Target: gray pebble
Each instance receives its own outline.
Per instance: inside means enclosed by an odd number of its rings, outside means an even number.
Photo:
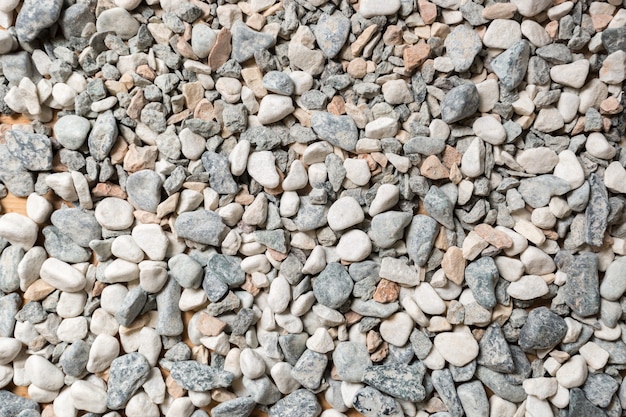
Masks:
[[[476,373],[476,377],[496,395],[508,401],[519,403],[526,399],[527,395],[521,384],[514,384],[508,379],[506,374],[499,373],[482,366],[478,366]]]
[[[87,262],[91,256],[91,252],[76,243],[67,235],[63,233],[55,226],[46,226],[42,232],[44,236],[44,246],[49,255],[53,257],[69,263],[74,263]]]
[[[338,376],[342,381],[353,382],[361,382],[366,370],[372,363],[368,353],[364,345],[354,342],[340,342],[335,348],[332,355],[333,362]]]
[[[178,336],[183,333],[184,327],[181,312],[179,306],[179,302],[181,294],[181,288],[175,279],[169,279],[164,287],[159,293],[156,298],[158,315],[157,322],[156,331],[159,335],[168,336]]]
[[[230,386],[233,380],[233,375],[229,372],[217,369],[207,365],[202,364],[194,360],[189,361],[182,361],[174,362],[171,367],[170,374],[175,381],[184,389],[195,391],[208,391],[217,388],[224,388]]]
[[[284,360],[294,367],[298,360],[306,349],[306,342],[309,336],[305,333],[299,333],[297,334],[287,334],[279,336],[278,341],[281,350],[284,356]]]
[[[530,54],[530,47],[528,41],[522,40],[516,43],[496,57],[491,63],[492,70],[498,77],[503,86],[509,90],[515,89],[521,83],[525,76],[527,71]]]
[[[26,410],[34,410],[38,412],[40,409],[38,404],[34,401],[28,398],[23,397],[6,390],[0,390],[0,417],[15,417],[22,412]]]
[[[20,296],[16,293],[11,293],[11,294],[0,296],[0,337],[13,337],[13,332],[16,321],[15,316],[18,312],[19,307],[21,303]]]
[[[129,201],[135,208],[153,213],[156,213],[157,207],[161,201],[161,194],[162,178],[153,170],[144,169],[133,173],[129,175],[126,181],[126,189]]]
[[[89,154],[98,161],[104,160],[109,154],[117,138],[118,132],[117,123],[113,115],[113,112],[109,110],[99,115],[88,137]]]
[[[89,358],[90,347],[88,343],[82,340],[78,340],[67,347],[61,356],[60,360],[60,364],[63,370],[66,375],[79,378],[85,371]]]
[[[251,29],[238,19],[232,26],[231,30],[232,36],[232,45],[233,49],[231,55],[237,62],[242,63],[253,57],[255,52],[260,49],[268,49],[274,45],[276,41],[272,34],[257,32]]]
[[[106,404],[109,409],[114,410],[118,410],[124,408],[131,397],[143,384],[148,378],[151,368],[146,358],[140,353],[135,352],[120,356],[112,361],[109,371],[107,398]]]
[[[324,140],[347,151],[354,151],[358,140],[358,131],[353,119],[348,116],[337,116],[327,112],[316,112],[311,119],[311,125],[314,131]]]
[[[328,363],[328,359],[326,355],[307,349],[302,354],[294,366],[291,371],[291,376],[296,380],[304,387],[310,390],[316,390],[320,386],[324,372]]]
[[[582,252],[580,255],[576,256],[573,264],[567,268],[567,274],[568,278],[564,287],[565,302],[571,308],[573,312],[582,317],[587,317],[595,315],[599,312],[600,306],[599,280],[598,273],[598,257],[595,253],[589,252]]]
[[[352,279],[344,267],[338,263],[329,263],[326,267],[313,281],[313,291],[318,302],[326,306],[334,309],[338,308],[348,300],[352,291],[354,284]]]
[[[0,255],[0,290],[7,293],[17,291],[20,287],[20,278],[18,274],[18,266],[20,262],[24,257],[25,251],[19,246],[10,246],[5,248]]]
[[[264,87],[269,91],[277,94],[289,96],[293,95],[295,90],[295,86],[289,75],[283,72],[279,71],[270,71],[264,75],[262,82]]]
[[[100,225],[97,221],[93,212],[77,208],[63,208],[53,212],[50,218],[52,224],[59,230],[63,230],[63,233],[78,245],[84,248],[89,248],[89,241],[102,239],[102,229]]]
[[[220,194],[232,194],[237,193],[238,187],[230,172],[228,159],[224,156],[213,152],[205,152],[202,156],[202,163],[206,171],[209,175],[210,183],[211,187]]]
[[[514,368],[513,359],[509,347],[499,324],[493,322],[487,329],[479,343],[480,352],[477,360],[478,364],[485,366],[497,372],[508,373],[513,372]]]
[[[311,391],[300,389],[293,392],[281,399],[273,406],[269,410],[268,417],[290,417],[294,416],[309,417],[318,417],[322,411],[322,409],[316,397]]]
[[[33,133],[28,133],[17,129],[7,130],[5,137],[5,142],[8,149],[21,163],[24,169],[31,171],[49,171],[52,167],[52,150],[50,138],[44,135]]]
[[[401,406],[396,399],[383,394],[379,391],[371,387],[365,387],[358,390],[355,395],[353,401],[354,408],[365,417],[404,417],[404,413]]]
[[[198,288],[202,281],[203,275],[203,270],[200,264],[188,255],[184,254],[178,254],[168,260],[169,273],[179,284],[182,288]]]
[[[423,200],[425,210],[426,210],[431,217],[447,228],[451,230],[455,228],[453,211],[454,205],[450,199],[441,189],[434,185],[432,185]]]
[[[588,375],[587,379],[582,387],[585,396],[590,402],[599,407],[604,408],[608,407],[614,394],[616,393],[619,388],[619,383],[611,376],[605,373],[594,373]]]
[[[413,217],[413,219],[407,233],[406,240],[407,252],[410,258],[419,266],[424,266],[428,260],[440,228],[436,220],[428,216],[419,214]]]
[[[551,174],[547,174],[521,180],[518,190],[527,204],[534,208],[546,207],[553,196],[560,196],[570,191],[570,185],[564,180]]]
[[[444,97],[440,104],[441,110],[441,116],[442,120],[449,124],[462,120],[472,115],[478,110],[479,100],[478,91],[473,83],[468,83],[452,88]]]
[[[324,13],[320,16],[314,31],[315,37],[318,45],[327,57],[331,59],[338,55],[346,41],[350,32],[351,26],[350,20],[341,12],[337,11],[331,15]]]
[[[367,367],[363,375],[363,382],[375,388],[384,393],[400,399],[415,402],[419,402],[425,399],[426,393],[422,383],[423,378],[426,371],[424,366],[400,364],[386,364],[384,365],[376,365]]]
[[[493,258],[485,256],[477,260],[468,264],[465,270],[465,279],[477,302],[484,308],[489,309],[494,308],[497,302],[495,295],[495,287],[498,281],[499,275],[498,270]]]
[[[592,173],[588,178],[588,182],[590,186],[590,195],[587,207],[585,211],[585,242],[592,246],[602,246],[606,229],[607,229],[609,212],[610,211],[609,204],[608,193],[603,181],[596,173]]]
[[[244,376],[242,379],[243,384],[246,390],[251,396],[251,397],[256,403],[264,405],[274,404],[281,399],[282,395],[274,383],[270,379],[268,376],[264,375],[261,377],[253,380]]]
[[[468,70],[472,64],[476,56],[481,50],[483,46],[480,38],[474,29],[467,25],[457,25],[448,35],[445,40],[445,45],[447,54],[452,61],[457,72],[464,72]]]
[[[587,399],[584,392],[579,388],[572,388],[570,391],[570,398],[568,412],[568,417],[606,417],[607,415],[602,409],[596,406]]]
[[[25,0],[15,22],[15,29],[20,42],[28,43],[34,41],[42,31],[52,26],[59,18],[63,4],[63,0]]]
[[[478,417],[487,416],[489,413],[489,402],[484,388],[481,382],[478,381],[468,382],[469,383],[462,384],[457,387],[457,394],[467,417]]]
[[[567,331],[567,326],[564,319],[545,307],[539,307],[531,311],[528,316],[524,325],[521,329],[519,337],[519,346],[526,351],[536,349],[550,349],[557,345],[564,337]]]
[[[226,235],[229,229],[222,221],[221,217],[216,213],[209,210],[200,209],[192,212],[187,212],[180,214],[176,220],[174,227],[176,234],[181,238],[186,239],[203,244],[214,246],[219,246]]]
[[[241,397],[226,401],[224,401],[211,409],[212,417],[248,417],[254,409],[256,405],[255,401],[249,397]]]
[[[373,216],[371,223],[371,229],[369,235],[373,242],[380,248],[390,248],[399,240],[403,238],[406,227],[412,222],[412,214],[407,212],[389,211]]]
[[[137,286],[129,291],[126,295],[115,315],[115,319],[123,326],[129,327],[134,320],[140,315],[147,301],[148,293],[139,286]]]

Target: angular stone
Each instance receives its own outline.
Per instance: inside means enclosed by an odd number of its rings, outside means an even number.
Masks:
[[[518,190],[524,199],[525,202],[534,208],[538,208],[547,206],[553,196],[560,196],[570,191],[570,184],[565,180],[550,174],[546,174],[530,178],[523,179],[520,183]]]
[[[457,388],[457,394],[467,417],[476,417],[487,416],[489,413],[489,401],[483,385],[480,381],[474,381],[459,385]]]
[[[99,115],[87,139],[90,155],[98,161],[102,161],[107,158],[118,136],[118,130],[117,123],[112,111],[109,110]]]
[[[372,364],[371,360],[367,351],[365,345],[355,342],[340,342],[336,347],[332,355],[333,363],[336,368],[337,374],[340,380],[350,382],[361,382],[366,369]]]
[[[353,401],[354,408],[365,417],[403,417],[404,413],[401,406],[395,398],[383,394],[379,391],[371,387],[365,387],[358,390],[355,395]]]
[[[6,132],[5,137],[5,142],[8,149],[21,163],[24,169],[31,171],[49,171],[52,167],[52,150],[50,138],[44,135],[38,134],[30,134],[17,129],[13,129]]]
[[[156,213],[158,205],[161,201],[161,196],[162,178],[154,171],[146,169],[133,173],[127,178],[126,185],[126,189],[129,201],[135,208],[149,212]]]
[[[564,288],[564,296],[566,304],[578,315],[582,317],[587,317],[592,316],[598,313],[600,308],[600,299],[598,269],[599,260],[597,254],[590,252],[583,252],[579,255],[574,257],[574,261],[571,265],[567,267],[567,280]]]
[[[520,330],[519,339],[519,346],[525,351],[537,349],[539,350],[552,348],[562,341],[567,331],[567,325],[564,319],[545,307],[540,307],[534,309],[529,313],[525,323]]]
[[[584,391],[578,388],[574,388],[570,390],[570,396],[568,412],[568,417],[605,417],[608,415],[603,410],[590,402],[585,396]]]
[[[513,90],[521,83],[525,76],[527,71],[530,54],[530,47],[528,41],[521,40],[503,52],[491,61],[491,67],[493,71],[499,78],[503,86],[509,90]]]
[[[23,397],[6,390],[0,390],[0,417],[16,417],[26,413],[30,410],[35,410],[39,416],[39,405],[34,401],[28,398]]]
[[[457,394],[450,370],[445,369],[443,370],[434,370],[431,377],[433,386],[446,406],[451,417],[462,417],[464,413],[460,400]]]
[[[17,17],[15,24],[16,33],[20,42],[28,43],[33,41],[38,37],[41,32],[56,23],[60,16],[63,4],[63,0],[25,0]]]
[[[222,218],[216,213],[212,211],[200,209],[195,211],[182,213],[178,217],[175,222],[174,229],[177,235],[181,238],[186,239],[203,244],[214,246],[219,246],[229,230],[227,226],[223,223]]]
[[[250,397],[242,397],[224,401],[211,409],[212,417],[225,417],[246,416],[250,415],[256,406],[256,402]]]
[[[129,400],[148,378],[151,368],[146,358],[140,353],[133,352],[119,357],[112,361],[109,371],[107,398],[106,406],[112,410],[118,410],[124,408]]]
[[[479,102],[480,101],[477,89],[473,83],[468,83],[453,88],[446,94],[440,104],[441,110],[441,117],[443,121],[449,124],[462,120],[472,115],[478,110]]]
[[[453,212],[454,206],[448,196],[436,186],[432,185],[423,200],[425,209],[431,217],[432,217],[447,228],[451,230],[455,228]]]
[[[311,119],[311,125],[314,131],[324,140],[347,151],[354,152],[358,138],[358,132],[357,127],[352,118],[348,116],[337,116],[327,112],[316,112]]]
[[[170,372],[171,377],[184,389],[195,391],[208,391],[217,388],[225,388],[231,385],[234,377],[232,373],[202,364],[196,361],[191,360],[189,361],[178,361],[173,363]]]
[[[344,267],[338,263],[330,263],[324,269],[313,281],[313,291],[318,302],[330,308],[337,309],[345,303],[351,295],[354,284],[352,279]]]
[[[297,415],[304,417],[316,417],[321,413],[322,409],[315,395],[309,391],[304,389],[300,389],[293,392],[276,402],[269,410],[268,417],[289,417]]]
[[[338,55],[346,41],[350,32],[351,25],[349,19],[342,13],[338,11],[331,15],[324,13],[320,16],[314,31],[317,44],[327,57],[331,59]]]
[[[328,362],[328,359],[326,355],[307,349],[302,354],[292,369],[291,376],[296,380],[304,387],[310,390],[315,390],[319,387]]]
[[[467,71],[482,48],[482,42],[475,30],[468,25],[457,25],[446,38],[444,44],[446,48],[447,55],[452,61],[455,67],[455,71],[461,73]]]
[[[415,402],[420,402],[425,398],[426,392],[422,384],[425,371],[425,366],[398,364],[387,364],[383,365],[376,365],[366,368],[363,378],[364,383],[375,388],[384,393],[400,399]]]
[[[495,292],[495,287],[498,281],[499,273],[493,258],[489,257],[483,257],[471,263],[465,268],[465,279],[477,302],[483,307],[487,309],[493,308],[497,303]]]
[[[601,177],[592,172],[588,179],[591,189],[589,201],[585,213],[585,242],[592,246],[602,246],[606,229],[608,224],[608,218],[610,209],[609,204],[608,193]]]
[[[509,373],[514,371],[514,364],[510,349],[499,324],[493,322],[487,329],[479,343],[480,352],[477,361],[479,365],[485,366],[497,372]]]
[[[259,50],[267,50],[275,44],[276,40],[271,34],[267,33],[256,32],[243,23],[241,20],[237,20],[231,28],[232,36],[232,56],[237,62],[242,63],[253,57],[255,52]]]
[[[77,244],[84,248],[88,248],[91,241],[101,239],[102,235],[102,230],[94,215],[93,211],[89,211],[78,208],[63,208],[52,213],[51,218],[51,223],[60,230]]]
[[[439,232],[439,226],[436,220],[424,215],[415,215],[407,232],[406,244],[409,257],[419,266],[424,266],[428,260],[434,244],[435,239]]]

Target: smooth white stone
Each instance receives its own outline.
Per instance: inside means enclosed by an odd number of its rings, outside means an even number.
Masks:
[[[569,359],[566,363],[562,365],[556,374],[556,379],[560,385],[566,388],[573,388],[581,386],[585,382],[588,373],[586,360],[580,355],[575,355]]]
[[[399,201],[399,190],[397,186],[392,184],[381,184],[378,188],[374,199],[371,204],[368,212],[371,217],[393,208]]]
[[[423,282],[415,288],[413,295],[414,300],[424,313],[432,315],[437,315],[445,313],[447,306],[441,298],[429,283]]]
[[[64,380],[65,376],[63,372],[49,361],[42,357],[37,355],[32,355],[25,361],[25,370],[29,378],[34,385],[47,390],[58,390],[64,386]]]
[[[73,405],[76,409],[94,413],[103,413],[107,411],[106,400],[107,402],[107,392],[103,389],[94,384],[81,380],[77,380],[71,386],[70,391]]]
[[[149,396],[144,392],[140,391],[132,396],[129,400],[125,408],[125,413],[127,417],[159,417],[161,414],[158,406],[152,402]]]
[[[489,116],[483,116],[475,120],[473,124],[473,129],[475,134],[486,142],[495,145],[500,145],[506,140],[506,133],[501,123],[493,117]]]
[[[140,273],[138,265],[136,263],[127,261],[119,258],[114,260],[109,264],[106,267],[104,271],[104,277],[103,282],[110,283],[130,282],[139,278]]]
[[[247,170],[251,177],[264,187],[271,188],[276,188],[280,182],[280,178],[275,168],[275,157],[271,151],[260,151],[249,154],[247,165]]]
[[[413,320],[409,314],[402,312],[398,312],[388,318],[383,320],[380,326],[380,335],[385,341],[393,345],[400,347],[406,344],[415,324]]]
[[[42,264],[40,272],[41,279],[42,279],[53,287],[62,291],[74,292],[82,290],[85,286],[87,282],[85,276],[77,269],[66,263],[55,258],[48,258]]]
[[[299,382],[292,377],[291,373],[292,369],[293,369],[291,365],[285,362],[278,362],[271,367],[270,374],[276,385],[279,391],[284,394],[288,394],[296,390],[301,386]]]
[[[87,336],[88,330],[88,325],[87,321],[85,317],[76,317],[72,318],[64,319],[60,324],[57,330],[57,336],[62,342],[72,343],[78,340],[82,340]]]
[[[390,138],[396,135],[398,128],[398,124],[396,120],[392,118],[388,117],[382,117],[372,121],[365,126],[365,137],[375,139]]]
[[[581,88],[585,83],[589,70],[590,65],[588,60],[583,59],[581,60],[577,60],[569,64],[557,65],[553,66],[550,70],[550,76],[553,81],[562,85],[575,88]]]
[[[337,199],[328,210],[327,218],[329,227],[336,231],[344,230],[360,223],[364,220],[364,214],[358,202],[353,197],[348,196]]]
[[[438,334],[434,339],[434,347],[446,361],[455,366],[464,366],[478,356],[479,350],[478,344],[474,338],[470,330],[467,326],[456,326],[453,332],[446,332]]]
[[[26,251],[32,248],[37,240],[38,230],[37,224],[29,218],[23,215],[16,213],[8,213],[0,217],[0,236],[8,241],[13,245],[20,247]]]
[[[240,362],[240,366],[242,374],[248,378],[253,379],[257,379],[265,374],[265,364],[263,360],[259,354],[255,350],[248,348],[242,350],[239,358]]]
[[[46,198],[41,196],[36,193],[31,193],[28,197],[26,203],[26,210],[28,217],[38,224],[42,224],[48,221],[49,217],[53,210],[53,206]]]
[[[484,168],[485,146],[480,138],[475,138],[462,156],[461,163],[461,172],[465,175],[471,178],[477,177],[483,174]]]
[[[549,291],[547,284],[539,275],[524,275],[518,280],[510,284],[507,288],[507,292],[510,296],[519,300],[532,300],[546,295]]]
[[[277,122],[289,115],[295,110],[291,97],[274,94],[267,94],[261,101],[258,112],[257,117],[259,123],[266,125]]]
[[[340,239],[336,247],[336,253],[341,259],[347,262],[358,262],[363,260],[369,256],[372,251],[372,244],[367,234],[361,230],[353,229],[343,234]]]
[[[280,275],[271,281],[268,299],[268,305],[272,312],[276,313],[280,313],[286,310],[291,300],[291,287],[288,281]]]
[[[305,187],[308,183],[308,175],[305,167],[303,163],[299,160],[294,160],[291,165],[288,174],[283,181],[282,186],[283,190],[288,191],[296,191]]]
[[[132,234],[131,234],[135,242],[151,260],[159,261],[164,259],[169,245],[169,241],[160,225],[154,224],[138,224],[133,229]]]
[[[137,263],[141,262],[144,258],[145,254],[137,244],[131,235],[122,235],[115,238],[111,246],[111,251],[114,256],[125,260],[133,263]]]
[[[375,16],[382,15],[392,15],[396,13],[400,9],[401,5],[400,0],[389,0],[382,2],[378,0],[361,0],[359,4],[359,14],[367,19]]]
[[[626,193],[626,169],[617,161],[613,161],[615,162],[611,162],[605,170],[604,177],[604,182],[606,187],[610,190],[617,193]]]
[[[119,355],[120,347],[118,340],[113,336],[105,334],[100,334],[95,339],[90,349],[88,362],[86,368],[88,372],[95,373],[102,372],[108,368],[113,360]]]
[[[602,133],[598,132],[594,132],[589,134],[585,145],[586,149],[591,155],[601,159],[610,160],[615,156],[616,152],[615,147],[610,144]]]
[[[110,230],[124,230],[132,226],[134,219],[133,213],[134,209],[130,203],[122,199],[114,197],[107,197],[101,201],[96,205],[95,214],[96,219],[100,225]]]
[[[543,400],[556,394],[558,388],[558,384],[556,378],[541,377],[537,378],[529,378],[523,381],[523,387],[525,391],[528,395],[531,395]]]
[[[565,150],[559,153],[559,161],[555,167],[553,173],[556,176],[568,182],[573,190],[582,185],[585,179],[585,175],[582,167],[575,154],[570,150]]]
[[[334,350],[334,345],[333,340],[327,329],[322,326],[315,331],[313,335],[308,338],[306,344],[307,348],[313,351],[324,354]]]
[[[142,387],[145,392],[154,404],[159,404],[163,403],[165,399],[166,389],[166,385],[160,370],[155,367],[150,370],[148,378]]]

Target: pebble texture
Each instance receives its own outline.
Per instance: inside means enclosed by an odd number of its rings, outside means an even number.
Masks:
[[[6,116],[0,139],[0,200],[10,194],[24,198],[26,211],[15,213],[4,203],[0,215],[0,417],[115,415],[158,417],[248,416],[262,411],[274,417],[405,416],[621,416],[626,405],[624,323],[626,157],[622,149],[625,131],[626,15],[621,0],[590,1],[513,0],[509,2],[462,2],[455,0],[282,0],[217,1],[113,0],[108,2],[3,0],[0,13],[0,112]],[[331,406],[322,412],[320,396]]]

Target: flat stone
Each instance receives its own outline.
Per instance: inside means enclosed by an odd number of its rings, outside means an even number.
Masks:
[[[233,382],[233,374],[195,361],[178,361],[173,363],[170,372],[171,376],[182,388],[195,391],[206,391],[218,388],[226,388]]]
[[[140,25],[138,21],[134,19],[130,13],[125,9],[121,7],[115,7],[101,12],[96,21],[96,27],[98,32],[114,32],[121,38],[124,40],[128,40],[138,33]]]
[[[353,403],[354,408],[365,417],[381,417],[385,416],[392,417],[403,417],[404,413],[398,401],[392,397],[383,394],[379,391],[371,387],[365,387],[359,389],[354,396]]]
[[[12,244],[20,247],[25,250],[29,250],[33,247],[37,240],[38,228],[37,224],[29,218],[23,215],[16,213],[8,213],[0,217],[0,237]]]
[[[584,393],[584,391],[578,388],[573,388],[570,392],[570,398],[568,412],[569,417],[604,417],[608,415],[600,408],[596,406],[587,399]]]
[[[498,77],[505,88],[509,90],[513,90],[521,83],[525,76],[528,66],[530,54],[530,47],[528,41],[522,40],[517,42],[499,55],[491,61],[491,67],[493,71]]]
[[[453,212],[454,205],[448,196],[436,186],[432,185],[423,200],[425,209],[429,215],[447,228],[451,230],[455,228]]]
[[[130,353],[112,360],[109,371],[109,375],[106,405],[109,409],[116,410],[124,408],[132,396],[143,384],[147,379],[151,368],[146,358],[141,353]]]
[[[610,263],[606,270],[602,281],[599,288],[600,294],[602,298],[611,301],[615,301],[619,300],[626,290],[626,283],[623,279],[624,274],[626,274],[626,257],[619,257]]]
[[[600,176],[594,173],[589,176],[588,180],[590,187],[590,191],[589,201],[585,213],[585,242],[590,245],[595,246],[601,246],[604,241],[604,237],[608,224],[608,218],[610,210],[607,190]]]
[[[338,55],[346,41],[350,32],[350,20],[340,12],[336,12],[331,15],[325,13],[320,16],[317,22],[314,32],[317,44],[327,57],[331,59]]]
[[[89,248],[89,241],[101,239],[102,235],[101,228],[95,217],[93,212],[77,208],[63,208],[52,213],[51,218],[51,223],[69,237],[77,244],[85,248]]]
[[[614,394],[619,388],[618,382],[610,375],[602,373],[592,373],[594,374],[589,374],[582,388],[586,398],[595,405],[602,408],[608,407]]]
[[[219,246],[226,235],[229,229],[223,222],[221,217],[216,213],[210,210],[205,210],[201,209],[196,211],[181,213],[176,220],[174,227],[176,234],[181,238],[186,239],[203,244],[214,246]]]
[[[248,397],[241,397],[225,401],[219,404],[212,408],[211,412],[213,417],[224,417],[245,416],[250,415],[256,406],[256,402],[252,398]]]
[[[476,32],[469,25],[457,25],[448,35],[445,40],[445,44],[447,54],[453,62],[455,71],[460,73],[468,70],[472,64],[475,58],[482,49],[482,41]]]
[[[280,121],[292,113],[295,109],[291,98],[283,95],[275,94],[267,94],[261,101],[257,116],[259,123],[266,125]]]
[[[483,257],[465,266],[465,279],[477,302],[483,307],[487,309],[493,308],[496,304],[495,287],[499,277],[499,272],[493,258],[489,257]]]
[[[553,196],[560,196],[570,191],[571,187],[567,181],[554,175],[545,174],[536,177],[524,179],[520,182],[518,189],[527,204],[534,208],[546,207]]]
[[[129,175],[126,182],[126,191],[128,195],[129,202],[137,209],[153,213],[156,213],[158,205],[161,201],[161,196],[162,178],[154,171],[145,169]]]
[[[574,258],[574,262],[567,268],[567,280],[564,289],[565,302],[576,314],[582,317],[588,317],[597,314],[600,308],[600,299],[598,269],[598,257],[595,253],[589,252],[583,252]]]
[[[550,70],[550,76],[553,81],[562,85],[580,89],[585,83],[590,67],[589,61],[582,59],[584,60],[578,60],[573,63],[553,66]]]
[[[340,380],[350,382],[361,382],[364,374],[367,368],[372,365],[371,360],[365,346],[356,342],[341,342],[336,346],[332,356],[333,363],[336,368],[337,374]]]
[[[75,242],[67,235],[63,233],[55,226],[48,226],[43,229],[44,241],[44,246],[49,255],[62,261],[70,263],[76,263],[85,262],[89,260],[91,256],[91,251],[82,247]]]
[[[403,238],[406,227],[412,222],[412,213],[394,211],[389,211],[373,216],[371,223],[371,229],[369,235],[375,245],[381,248],[387,248],[392,247],[395,243]]]
[[[233,194],[237,192],[238,186],[230,172],[228,158],[215,152],[206,151],[202,156],[202,163],[206,172],[209,174],[210,187],[220,194]]]
[[[424,266],[430,256],[430,253],[433,247],[435,239],[439,231],[438,223],[430,217],[423,215],[415,215],[407,232],[406,244],[409,257],[419,266]]]
[[[269,417],[288,417],[296,415],[304,417],[317,417],[323,411],[315,395],[310,391],[303,389],[299,389],[289,394],[278,401],[270,408],[268,413]]]

